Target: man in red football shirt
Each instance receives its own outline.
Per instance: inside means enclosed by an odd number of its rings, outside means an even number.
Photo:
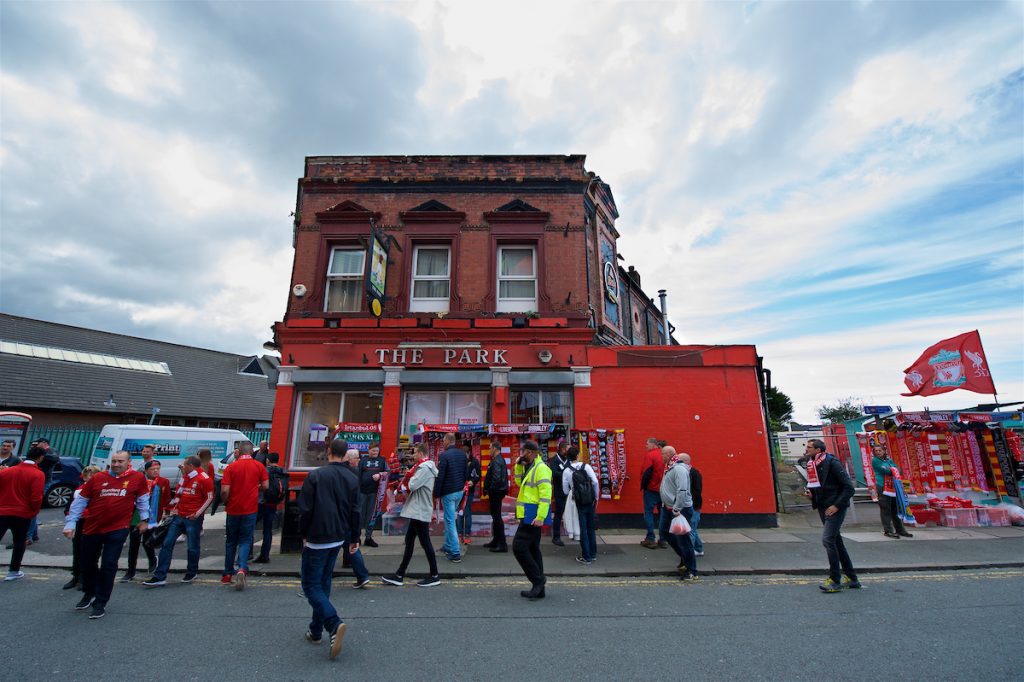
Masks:
[[[27,534],[31,521],[39,513],[42,504],[45,475],[38,466],[45,453],[45,449],[34,447],[29,450],[26,461],[0,470],[0,540],[9,529],[13,537],[13,549],[8,573],[3,581],[13,581],[24,577],[24,573],[20,570],[27,543]]]
[[[81,537],[81,560],[84,595],[75,610],[84,610],[92,606],[91,620],[105,616],[105,607],[111,595],[119,558],[128,535],[133,512],[137,511],[140,520],[136,528],[141,534],[148,530],[149,510],[149,487],[144,474],[130,468],[130,454],[124,450],[111,455],[109,471],[96,473],[84,485],[79,496],[72,504],[62,533],[71,540],[74,536],[76,523],[88,507],[89,512]]]
[[[656,543],[654,530],[655,526],[654,513],[661,509],[660,487],[665,470],[665,464],[660,444],[658,439],[651,437],[646,440],[647,451],[643,460],[642,479],[643,512],[646,529],[646,538],[639,544],[652,549],[668,547],[666,536],[661,535]]]
[[[143,586],[154,587],[166,585],[166,579],[176,542],[181,533],[186,533],[187,543],[187,568],[181,582],[190,583],[197,577],[200,554],[200,535],[202,530],[203,518],[214,497],[213,479],[202,468],[202,463],[197,455],[186,457],[180,466],[181,473],[171,513],[173,517],[169,525],[167,534],[161,549],[156,569],[150,579],[144,581]]]
[[[234,583],[236,589],[241,590],[245,588],[249,555],[252,545],[258,509],[259,491],[268,488],[269,480],[266,468],[253,458],[253,445],[247,441],[239,443],[238,456],[225,470],[221,482],[221,493],[226,512],[225,539],[226,544],[225,569],[221,580],[222,584]],[[239,569],[235,571],[236,552]]]

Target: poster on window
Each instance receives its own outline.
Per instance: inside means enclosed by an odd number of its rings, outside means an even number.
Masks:
[[[336,427],[332,436],[332,440],[340,438],[345,440],[349,444],[349,448],[353,448],[359,451],[361,455],[368,453],[371,444],[380,442],[381,424],[377,423],[360,423],[342,422]]]

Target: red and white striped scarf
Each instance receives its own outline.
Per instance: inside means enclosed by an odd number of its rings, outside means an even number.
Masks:
[[[825,460],[827,453],[822,453],[808,461],[808,465],[806,469],[808,481],[807,484],[807,488],[817,488],[821,486],[818,475],[817,467]]]

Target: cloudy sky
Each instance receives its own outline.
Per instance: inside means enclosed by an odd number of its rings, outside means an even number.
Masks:
[[[931,398],[899,398],[903,369],[934,341],[978,328],[1001,396],[1024,401],[1024,4],[979,2],[665,3],[540,2],[496,3],[25,3],[6,0],[0,6],[0,308],[5,312],[235,352],[256,353],[283,312],[292,260],[290,216],[304,155],[578,153],[613,188],[619,208],[620,252],[642,272],[647,289],[669,289],[670,316],[683,343],[755,343],[803,421],[815,420],[815,407],[846,396],[911,409],[969,406],[992,398],[960,391]]]

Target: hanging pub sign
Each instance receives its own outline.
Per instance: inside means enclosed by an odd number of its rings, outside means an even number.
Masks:
[[[370,265],[368,270],[366,287],[369,301],[369,308],[375,317],[380,317],[383,311],[383,303],[385,295],[385,289],[388,260],[388,239],[377,228],[372,228],[370,242]]]

